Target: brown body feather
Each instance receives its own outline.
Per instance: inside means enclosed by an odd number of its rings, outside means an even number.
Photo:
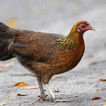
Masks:
[[[13,47],[16,52],[16,55],[18,58],[18,59],[23,66],[26,67],[35,74],[35,75],[40,77],[45,84],[48,83],[50,78],[55,74],[59,74],[70,70],[76,66],[79,62],[84,52],[84,43],[83,38],[78,38],[79,35],[78,34],[74,35],[74,39],[76,35],[76,39],[74,41],[72,37],[67,41],[66,37],[61,36],[63,35],[57,35],[44,33],[28,32],[30,33],[25,33],[21,35],[16,37],[14,41],[14,43],[18,43],[20,44],[25,43],[26,45],[26,47],[24,48]],[[65,39],[65,42],[60,43],[59,40],[61,37]],[[62,44],[62,43],[67,44],[67,46],[63,48],[62,46],[62,49],[60,48]],[[72,49],[70,46],[68,48],[68,45],[71,45],[70,44],[70,42],[73,42]],[[29,57],[27,62],[26,60],[27,56]],[[77,44],[74,44],[74,42],[76,43],[77,41]],[[19,57],[20,54],[21,55],[20,58]],[[81,37],[83,37],[82,35]],[[79,39],[81,40],[78,40]]]

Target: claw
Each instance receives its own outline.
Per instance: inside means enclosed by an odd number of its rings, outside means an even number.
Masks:
[[[36,100],[38,101],[42,99],[43,101],[47,101],[46,98],[47,94],[45,97],[41,96],[40,97],[40,98]]]

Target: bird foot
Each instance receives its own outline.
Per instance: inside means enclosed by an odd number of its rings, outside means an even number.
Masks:
[[[40,98],[36,100],[39,101],[42,99],[43,101],[52,101],[50,102],[54,101],[52,102],[56,103],[56,98],[52,98],[52,100],[48,100],[46,98],[46,96],[49,96],[47,95],[46,94],[44,98],[44,96],[40,96]]]
[[[46,100],[46,96],[49,96],[47,95],[43,96],[41,95],[39,99],[37,101],[41,100],[42,99],[44,101],[48,101]]]

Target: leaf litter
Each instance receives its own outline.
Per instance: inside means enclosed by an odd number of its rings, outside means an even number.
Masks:
[[[25,87],[23,88],[27,90],[28,89],[38,89],[39,87],[39,85],[35,85],[37,86],[31,86]]]
[[[26,82],[20,82],[11,86],[15,87],[16,86],[17,87],[28,86]]]
[[[14,65],[16,63],[14,62],[10,62],[10,63],[5,64],[7,65],[1,65],[0,67],[0,71],[1,71],[5,68],[7,68]]]

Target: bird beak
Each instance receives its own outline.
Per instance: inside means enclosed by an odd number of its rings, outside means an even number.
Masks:
[[[93,29],[93,27],[89,25],[88,30],[91,30],[96,31],[94,27]]]
[[[96,31],[95,28],[92,27],[91,30]]]

